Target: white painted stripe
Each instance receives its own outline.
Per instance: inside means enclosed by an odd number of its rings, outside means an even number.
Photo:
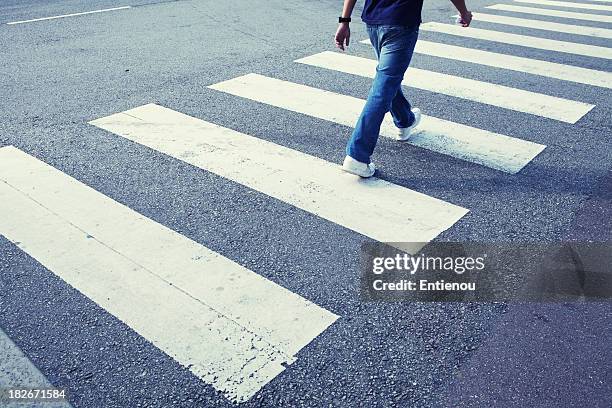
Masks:
[[[417,88],[513,110],[549,118],[569,123],[575,123],[595,106],[589,104],[485,82],[456,76],[419,69],[410,67],[407,72],[403,84],[410,87]],[[300,59],[295,62],[370,78],[375,76],[377,61],[335,52],[327,51]]]
[[[199,377],[235,401],[245,401],[284,369],[283,364],[294,362],[296,353],[336,320],[337,316],[197,243],[141,215],[38,160],[12,147],[3,147],[0,153],[0,233],[65,281],[122,321]]]
[[[532,4],[549,6],[570,8],[585,9],[607,11],[612,11],[612,6],[596,4],[580,3],[559,1],[549,0],[514,0],[515,2]]]
[[[450,227],[467,213],[466,209],[376,178],[364,180],[342,172],[339,165],[269,142],[191,117],[157,105],[150,104],[93,121],[94,125],[200,168],[241,184],[378,241],[387,242],[426,243]]]
[[[474,13],[474,20],[520,27],[530,28],[585,36],[604,38],[612,39],[612,30],[603,28],[573,25],[556,23],[539,20],[534,20],[495,15],[480,13]]]
[[[429,22],[421,25],[420,29],[426,31],[438,32],[463,37],[486,40],[532,48],[586,56],[598,58],[612,59],[612,48],[560,41],[516,34],[481,29],[470,27],[466,28],[455,25],[445,24],[434,22]]]
[[[42,21],[51,20],[69,17],[79,16],[98,13],[129,9],[132,7],[130,6],[123,6],[121,7],[111,8],[107,9],[103,9],[85,12],[76,13],[56,16],[40,18],[11,22],[6,23],[9,25],[13,25],[26,23]]]
[[[612,16],[593,14],[581,13],[557,10],[536,8],[511,5],[501,4],[495,4],[497,5],[486,6],[486,8],[520,13],[563,18],[588,21],[612,23]]]
[[[517,173],[546,147],[542,145],[506,136],[456,123],[424,115],[419,130],[408,140],[410,144],[510,173]],[[249,74],[210,86],[210,88],[281,108],[348,126],[354,126],[366,101],[360,99],[323,90],[254,74]],[[397,132],[390,115],[387,115],[381,127],[381,135],[394,138]]]
[[[455,60],[521,72],[578,83],[607,88],[612,88],[612,73],[550,62],[474,49],[420,40],[416,43],[415,52],[417,53]],[[370,44],[369,40],[364,40],[363,43]]]

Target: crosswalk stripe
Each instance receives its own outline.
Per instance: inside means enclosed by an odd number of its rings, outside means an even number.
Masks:
[[[234,401],[245,401],[282,371],[285,364],[295,361],[295,354],[336,320],[337,316],[199,244],[147,218],[14,147],[3,147],[0,153],[0,233],[65,281],[122,321],[195,374]],[[283,313],[268,313],[279,309]]]
[[[611,23],[612,21],[612,16],[582,13],[548,9],[544,9],[532,7],[527,7],[503,4],[496,4],[494,5],[486,6],[486,8],[490,9],[515,12],[519,13],[555,17],[572,19],[577,20]]]
[[[407,72],[403,84],[407,86],[453,96],[482,103],[571,123],[576,122],[595,106],[584,103],[528,91],[456,76],[419,69],[410,67]],[[297,60],[296,62],[318,67],[370,78],[374,77],[377,64],[375,60],[327,51]]]
[[[420,29],[426,31],[436,32],[475,39],[479,39],[520,46],[545,50],[586,56],[598,58],[612,59],[612,48],[576,43],[567,42],[542,38],[489,30],[480,29],[471,27],[467,28],[454,25],[433,22],[421,24]]]
[[[548,0],[514,0],[515,2],[532,4],[549,6],[553,6],[571,8],[585,9],[607,11],[612,11],[612,6],[596,4],[580,3],[560,1]]]
[[[534,20],[511,17],[481,13],[473,13],[474,20],[513,26],[537,29],[586,36],[605,38],[612,38],[612,30],[603,28],[573,25],[550,22],[539,20]]]
[[[450,59],[532,74],[557,79],[612,89],[612,73],[568,65],[522,57],[463,47],[420,40],[416,43],[415,52],[421,54]],[[369,39],[361,42],[369,44]]]
[[[542,145],[428,116],[423,116],[420,128],[409,140],[410,144],[510,173],[517,173],[546,147]],[[298,84],[254,74],[249,74],[210,86],[210,88],[263,103],[347,126],[353,127],[364,105],[364,100]],[[387,115],[381,128],[381,135],[394,138],[397,131],[390,116]]]
[[[342,172],[338,165],[285,147],[195,118],[154,104],[150,104],[92,121],[94,125],[197,167],[226,178],[381,242],[407,243],[404,249],[411,250],[410,243],[427,243],[450,227],[467,213],[466,209],[376,178],[361,179]]]

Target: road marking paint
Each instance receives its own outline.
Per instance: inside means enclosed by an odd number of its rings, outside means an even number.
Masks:
[[[215,174],[226,178],[381,242],[428,242],[450,227],[466,214],[469,210],[376,178],[362,179],[342,172],[339,165],[251,136],[188,116],[161,106],[150,104],[93,121],[91,124]]]
[[[519,89],[504,86],[451,75],[424,70],[410,67],[406,73],[403,85],[415,88],[422,89],[517,111],[549,118],[569,123],[575,123],[595,106],[593,105]],[[297,60],[296,62],[369,78],[375,77],[377,61],[335,52],[327,51]]]
[[[121,10],[130,9],[132,6],[124,6],[120,7],[106,9],[103,9],[85,12],[76,13],[56,16],[40,18],[18,21],[5,23],[8,25],[14,25],[42,21],[51,20],[69,17],[79,16],[91,14],[107,12]]]
[[[474,13],[474,20],[513,26],[537,29],[571,34],[612,39],[612,30],[603,28],[591,27],[557,23],[539,20],[534,20],[495,15],[480,13]]]
[[[502,4],[495,4],[497,5],[486,6],[486,8],[497,10],[509,11],[518,13],[538,15],[572,19],[599,22],[612,23],[612,16],[582,13],[557,10],[536,8]]]
[[[510,173],[517,173],[546,147],[542,145],[506,136],[460,124],[424,115],[419,130],[408,140],[410,144]],[[347,126],[354,126],[364,106],[365,100],[255,74],[248,74],[240,77],[210,86],[210,88],[263,103]],[[394,138],[397,132],[390,115],[387,115],[381,128],[381,135]]]
[[[487,30],[470,27],[466,28],[455,25],[445,24],[434,22],[429,22],[421,25],[420,29],[425,31],[438,32],[463,37],[473,38],[526,47],[572,54],[581,55],[598,58],[612,59],[612,48],[560,41],[497,31]]]
[[[612,11],[612,6],[597,4],[580,3],[559,1],[547,0],[514,0],[515,2],[532,4],[549,6],[553,6],[571,8],[585,9],[607,11]]]
[[[521,72],[568,81],[612,89],[612,73],[557,63],[498,53],[427,41],[420,40],[416,43],[415,52],[417,53],[472,63]],[[369,40],[365,40],[361,43],[371,44]]]
[[[247,400],[284,369],[284,365],[295,361],[297,353],[336,320],[337,316],[201,245],[147,218],[14,147],[3,147],[0,153],[0,233],[58,276],[129,326],[160,349],[235,402]]]

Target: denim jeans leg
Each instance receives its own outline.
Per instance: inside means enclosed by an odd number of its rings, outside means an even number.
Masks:
[[[418,29],[399,26],[373,26],[377,29],[368,26],[371,41],[379,56],[376,74],[365,105],[351,137],[347,145],[347,154],[360,162],[368,163],[376,145],[385,114],[391,110],[394,100],[397,108],[395,112],[399,124],[407,128],[406,121],[413,122],[413,116],[410,110],[410,105],[401,92],[401,84],[405,72],[410,62],[418,34]]]
[[[414,115],[411,110],[412,106],[406,98],[401,88],[401,86],[392,102],[390,112],[391,112],[395,126],[399,128],[406,128],[410,126],[414,123]]]

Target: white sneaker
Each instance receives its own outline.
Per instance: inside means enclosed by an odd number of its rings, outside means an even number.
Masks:
[[[411,110],[414,115],[415,119],[413,124],[409,127],[405,128],[397,128],[399,129],[398,134],[398,140],[401,141],[405,141],[409,139],[413,131],[419,124],[421,120],[421,112],[419,108],[414,108]]]
[[[349,173],[365,178],[371,177],[375,172],[375,165],[372,163],[368,164],[358,161],[351,157],[347,155],[344,160],[342,167],[343,170]]]

